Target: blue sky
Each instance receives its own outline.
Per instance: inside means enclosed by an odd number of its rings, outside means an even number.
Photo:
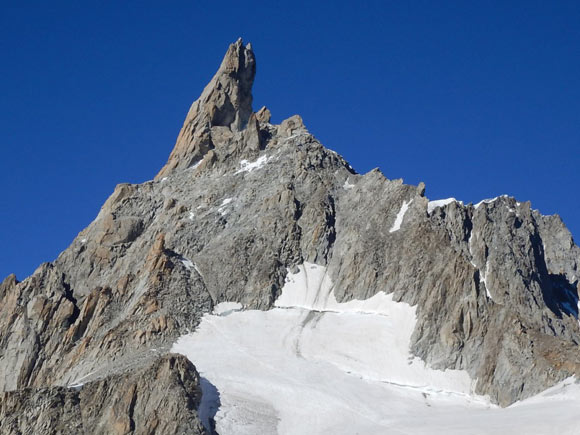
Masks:
[[[4,2],[0,9],[0,142],[1,146],[0,279],[13,272],[22,280],[43,261],[52,261],[93,218],[118,182],[138,183],[151,179],[167,160],[187,110],[216,70],[228,45],[240,36],[253,44],[258,64],[253,107],[269,106],[275,123],[298,112],[311,132],[327,146],[343,155],[360,174],[379,166],[388,178],[402,178],[408,183],[425,182],[430,200],[453,196],[468,203],[507,193],[547,214],[558,213],[578,239],[580,230],[580,1],[482,2],[284,2],[283,7],[273,2],[123,2],[28,2],[24,5]]]

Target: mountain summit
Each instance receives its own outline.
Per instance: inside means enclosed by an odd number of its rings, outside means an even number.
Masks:
[[[252,47],[239,40],[230,46],[220,68],[189,111],[169,159],[154,180],[139,184],[119,184],[94,219],[53,262],[45,263],[20,283],[12,274],[0,284],[0,433],[221,433],[383,433],[403,428],[405,433],[542,433],[575,425],[580,390],[571,378],[580,372],[578,301],[580,249],[558,216],[543,216],[528,203],[504,196],[466,205],[454,199],[429,201],[422,183],[417,187],[387,178],[377,169],[361,176],[336,152],[326,148],[308,131],[298,114],[274,125],[266,108],[253,113],[251,89],[256,69]],[[521,404],[501,411],[496,408],[522,400]]]
[[[174,148],[167,163],[155,178],[163,177],[175,169],[186,168],[197,162],[211,149],[215,147],[212,130],[218,127],[224,127],[231,132],[238,132],[246,127],[253,113],[252,106],[252,90],[256,69],[255,57],[250,44],[244,45],[241,38],[230,46],[216,74],[205,88],[198,100],[193,103],[187,115]]]

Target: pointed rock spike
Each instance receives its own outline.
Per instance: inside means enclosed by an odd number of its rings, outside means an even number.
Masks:
[[[236,42],[230,45],[216,73],[197,100],[193,103],[187,115],[172,152],[166,164],[157,175],[155,179],[160,179],[176,169],[184,169],[201,160],[206,153],[214,147],[211,137],[211,127],[227,127],[233,131],[240,131],[245,128],[252,113],[252,90],[256,69],[255,57],[249,42],[245,47],[240,37]]]

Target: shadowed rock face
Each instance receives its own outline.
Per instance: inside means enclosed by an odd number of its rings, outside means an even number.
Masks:
[[[141,407],[132,419],[106,414],[105,407],[95,407],[90,417],[100,428],[121,420],[118,433],[139,433],[168,432],[191,423],[201,431],[194,414],[199,380],[192,366],[173,364],[183,381],[179,393],[191,399],[168,403],[169,417],[153,416],[151,403],[157,403],[155,364],[169,364],[170,356],[157,362],[179,335],[195,330],[202,316],[222,301],[237,301],[247,308],[270,309],[279,294],[288,270],[306,261],[329,267],[337,300],[365,299],[382,290],[417,307],[418,323],[411,342],[412,352],[436,368],[466,369],[477,382],[476,389],[504,406],[536,393],[579,371],[578,283],[580,250],[558,216],[544,216],[512,198],[502,197],[473,206],[452,202],[430,210],[422,182],[418,187],[387,179],[378,169],[359,176],[340,155],[323,147],[305,127],[299,115],[271,125],[266,107],[253,114],[251,88],[256,70],[252,49],[240,40],[231,45],[216,75],[191,107],[170,158],[155,180],[138,185],[119,184],[94,220],[54,262],[41,265],[33,275],[20,282],[10,275],[0,286],[0,390],[11,392],[3,402],[4,415],[19,411],[5,423],[11,432],[32,426],[37,433],[54,433],[50,421],[73,421],[93,396],[103,403],[127,403],[115,383],[129,383],[122,389],[153,392],[136,396]],[[57,414],[34,414],[35,421],[17,415],[44,402],[55,404]],[[172,368],[162,369],[167,380],[175,373]],[[67,387],[84,383],[80,389]]]

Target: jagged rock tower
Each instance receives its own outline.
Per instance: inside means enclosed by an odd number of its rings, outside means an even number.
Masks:
[[[251,93],[256,67],[253,49],[239,40],[230,46],[218,71],[188,113],[172,153],[155,180],[138,185],[119,184],[97,217],[54,262],[42,264],[33,275],[19,283],[12,274],[0,284],[0,432],[5,433],[204,433],[196,412],[200,396],[199,377],[193,364],[182,356],[167,353],[178,336],[195,329],[204,313],[223,300],[241,302],[247,309],[270,309],[278,296],[288,270],[306,261],[326,266],[335,284],[334,292],[338,301],[367,298],[382,290],[417,307],[418,322],[411,343],[412,352],[434,367],[464,369],[477,381],[477,390],[504,406],[535,393],[580,370],[577,279],[580,250],[558,216],[544,216],[512,198],[502,197],[473,206],[457,202],[429,203],[424,188],[385,178],[378,169],[358,176],[343,158],[321,145],[296,115],[275,126],[266,107],[254,114]]]
[[[255,58],[250,44],[244,46],[240,37],[237,42],[230,46],[217,73],[206,87],[198,100],[193,103],[187,115],[174,148],[167,163],[158,174],[156,179],[166,176],[174,170],[186,168],[200,160],[215,146],[216,127],[224,127],[216,131],[235,133],[243,130],[247,127],[256,132],[257,126],[257,121],[252,109],[252,90],[256,69]]]

